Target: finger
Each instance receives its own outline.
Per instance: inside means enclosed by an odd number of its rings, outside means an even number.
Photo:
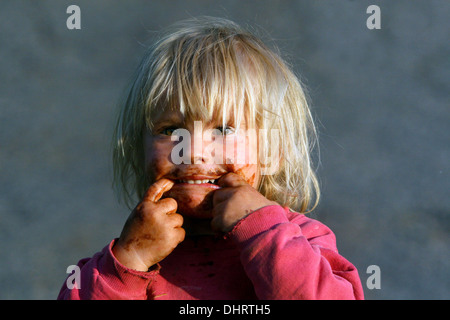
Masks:
[[[182,215],[175,213],[177,214],[172,214],[170,217],[171,221],[171,225],[172,224],[174,228],[181,228],[183,224],[184,220]]]
[[[220,217],[225,210],[226,206],[226,203],[224,202],[220,202],[222,203],[219,203],[213,208],[211,214],[212,212],[213,221],[221,218],[217,218]]]
[[[144,196],[144,200],[155,202],[159,201],[165,192],[169,191],[169,190],[173,187],[174,183],[173,181],[168,179],[163,178],[157,181],[149,187]]]
[[[184,241],[186,233],[184,229],[180,227],[175,229],[179,230],[178,231],[178,244]]]
[[[158,202],[158,207],[168,215],[170,215],[176,213],[176,212],[178,205],[175,199],[171,198],[165,198],[159,201]]]
[[[236,187],[249,184],[241,177],[241,176],[235,173],[227,173],[227,174],[221,177],[217,182],[217,184],[221,187]]]
[[[213,196],[212,202],[214,207],[218,205],[218,204],[227,200],[230,199],[235,192],[236,190],[232,188],[221,188],[223,189],[218,189],[214,191]]]
[[[212,212],[213,217],[211,221],[211,227],[214,232],[222,232],[225,228],[224,217],[223,213],[225,209],[226,203],[221,203],[214,207],[214,208]]]
[[[215,216],[211,221],[211,227],[212,231],[217,232],[221,232],[222,220],[220,216]]]

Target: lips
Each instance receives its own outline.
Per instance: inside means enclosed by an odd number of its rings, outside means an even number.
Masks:
[[[195,184],[208,184],[206,183],[213,184],[217,184],[217,180],[215,179],[202,179],[198,180],[190,179],[179,179],[181,180],[176,180],[176,183],[180,183]]]
[[[178,207],[177,212],[181,213],[182,215],[194,218],[212,218],[212,196],[214,191],[221,188],[217,184],[218,179],[222,176],[214,175],[180,175],[172,178],[175,184],[166,194],[167,197],[173,198],[177,201]]]
[[[218,188],[217,184],[218,180],[221,176],[216,175],[212,176],[208,175],[192,175],[190,176],[183,176],[177,177],[173,180],[175,181],[176,185],[183,186],[190,185],[194,186],[213,187]]]

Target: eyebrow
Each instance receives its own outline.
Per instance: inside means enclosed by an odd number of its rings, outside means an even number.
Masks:
[[[191,121],[192,120],[185,117],[178,111],[166,111],[162,111],[158,116],[156,116],[153,122],[153,130],[162,128],[168,125],[181,127],[185,126],[187,121]],[[212,120],[206,121],[209,124],[218,125],[222,125],[222,120],[214,116]],[[230,117],[226,123],[228,125],[235,126],[234,117]],[[245,127],[247,122],[245,117],[243,117],[240,125]],[[205,120],[197,120],[195,121],[200,121],[205,122]]]
[[[180,125],[185,123],[185,119],[181,116],[176,113],[172,112],[165,112],[161,115],[156,117],[153,123],[155,125],[160,125],[173,124]]]

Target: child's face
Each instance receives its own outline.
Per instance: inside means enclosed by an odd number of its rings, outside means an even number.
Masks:
[[[154,118],[152,132],[146,132],[144,139],[146,172],[151,183],[163,178],[174,180],[176,185],[164,195],[173,198],[178,202],[178,212],[188,217],[199,218],[211,218],[212,202],[213,191],[219,188],[215,183],[223,175],[230,172],[237,173],[253,187],[257,187],[259,179],[257,160],[257,140],[254,135],[244,134],[247,128],[244,122],[240,127],[241,134],[236,134],[232,125],[226,128],[222,128],[222,120],[215,120],[204,122],[186,120],[180,112],[163,111]],[[180,129],[185,129],[180,133],[173,130]],[[213,128],[215,135],[211,135]]]

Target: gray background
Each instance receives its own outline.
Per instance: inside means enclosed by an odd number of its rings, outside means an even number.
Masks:
[[[189,16],[208,15],[227,17],[239,23],[265,29],[293,64],[307,85],[320,132],[320,163],[318,168],[323,194],[321,205],[312,216],[327,224],[336,233],[340,252],[357,266],[368,299],[450,299],[449,288],[449,136],[450,2],[445,0],[427,1],[155,1],[2,1],[0,8],[0,299],[55,299],[65,278],[67,266],[102,249],[110,240],[118,235],[129,211],[117,202],[111,187],[111,165],[109,148],[114,110],[120,95],[154,31]],[[382,30],[368,30],[366,9],[372,3],[381,7]],[[68,30],[66,9],[72,3],[81,7],[81,30]],[[369,290],[366,286],[368,265],[378,265],[381,270],[381,289]]]

